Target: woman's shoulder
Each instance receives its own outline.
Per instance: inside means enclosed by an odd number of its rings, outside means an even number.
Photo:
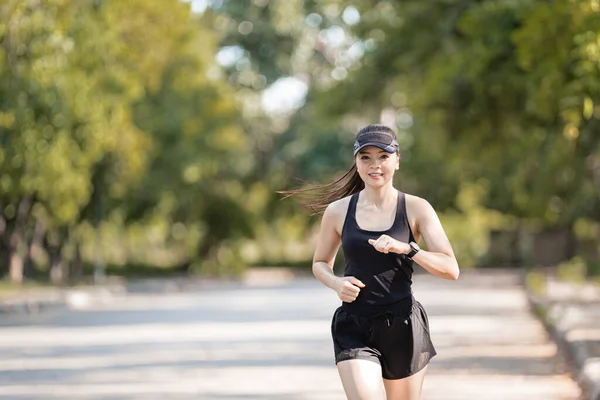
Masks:
[[[340,236],[341,234],[348,209],[350,200],[352,196],[351,195],[332,202],[326,207],[324,218],[327,217],[328,221],[333,225]]]
[[[425,204],[425,203],[429,204],[429,202],[424,198],[419,196],[404,192],[405,197],[407,202],[409,202],[421,204]]]
[[[434,209],[433,208],[429,201],[424,198],[415,195],[404,193],[405,197],[406,207],[413,211],[413,213],[418,214],[429,211]]]
[[[330,203],[327,207],[326,212],[333,215],[345,215],[347,211],[349,204],[352,195],[350,195],[345,197],[338,200],[336,200]]]

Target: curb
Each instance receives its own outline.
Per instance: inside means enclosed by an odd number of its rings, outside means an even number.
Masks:
[[[526,292],[531,311],[541,320],[552,339],[565,353],[572,362],[574,366],[574,373],[577,382],[580,386],[582,390],[582,400],[600,400],[600,358],[592,358],[589,353],[585,345],[578,341],[571,338],[571,332],[564,322],[565,307],[558,304],[553,304],[543,301],[532,294],[525,285]]]

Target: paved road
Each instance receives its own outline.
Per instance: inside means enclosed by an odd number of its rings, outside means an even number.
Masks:
[[[85,305],[79,309],[48,314],[38,319],[0,326],[0,399],[89,399],[93,400],[140,399],[228,399],[343,400],[344,396],[334,364],[329,330],[330,318],[338,303],[334,294],[312,279],[267,286],[230,286],[187,293],[151,295],[145,294],[116,297]],[[527,311],[525,295],[518,286],[516,277],[499,274],[479,276],[463,274],[457,282],[443,281],[424,274],[415,277],[415,295],[429,311],[432,335],[439,354],[432,363],[424,387],[423,400],[501,399],[546,400],[577,399],[579,390],[576,384],[560,371],[561,367],[542,327]]]

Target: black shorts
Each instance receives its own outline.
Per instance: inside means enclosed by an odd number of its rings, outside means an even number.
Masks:
[[[382,377],[386,379],[402,379],[417,373],[428,364],[431,359],[437,354],[430,337],[428,320],[427,315],[422,305],[412,296],[374,314],[359,313],[346,311],[347,304],[341,306],[334,312],[331,328],[334,346],[336,364],[342,361],[354,359],[364,359],[379,363],[382,368]]]

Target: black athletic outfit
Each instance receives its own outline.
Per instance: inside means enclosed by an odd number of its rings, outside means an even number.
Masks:
[[[368,239],[375,239],[384,234],[406,243],[414,240],[407,218],[404,193],[398,191],[398,200],[394,222],[391,228],[385,231],[369,231],[361,229],[356,222],[356,208],[358,192],[351,197],[342,232],[342,248],[346,261],[345,276],[354,276],[365,284],[355,301],[350,303],[344,302],[334,313],[331,327],[336,362],[352,359],[367,359],[381,364],[383,379],[401,379],[421,371],[437,353],[430,339],[427,315],[422,305],[414,299],[411,288],[413,268],[413,262],[404,255],[393,253],[381,253],[368,243]]]

